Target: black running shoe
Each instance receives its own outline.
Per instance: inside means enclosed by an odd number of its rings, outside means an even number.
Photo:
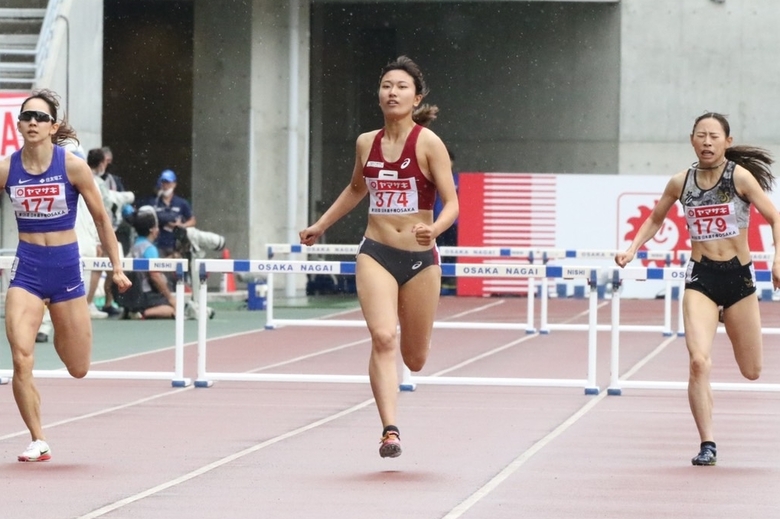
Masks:
[[[716,453],[716,449],[709,446],[703,446],[698,455],[692,459],[692,464],[696,466],[712,466],[716,465],[717,457]]]
[[[106,313],[109,317],[113,318],[114,317],[118,317],[122,315],[122,311],[112,305],[106,305],[102,307],[101,311]]]

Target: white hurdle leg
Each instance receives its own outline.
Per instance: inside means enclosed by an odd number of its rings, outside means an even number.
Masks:
[[[416,384],[413,380],[412,374],[410,369],[403,363],[402,370],[402,381],[399,387],[400,391],[415,391],[416,387]]]
[[[678,291],[678,298],[677,303],[678,309],[677,332],[677,336],[681,337],[685,335],[684,329],[683,306],[683,296],[685,288],[685,280],[681,279]]]
[[[200,290],[199,296],[198,339],[197,378],[195,382],[195,387],[212,387],[213,381],[209,380],[206,367],[207,349],[207,290],[205,272],[201,272],[199,276]]]
[[[172,381],[172,387],[185,387],[190,385],[191,380],[184,377],[184,354],[183,350],[184,340],[184,281],[180,276],[176,283],[175,294],[176,305],[175,310],[175,357],[174,378]]]
[[[534,326],[534,316],[535,294],[535,282],[534,278],[528,278],[528,286],[527,309],[527,317],[526,334],[532,334],[536,332]]]
[[[546,277],[541,279],[541,293],[540,300],[541,298],[540,309],[540,327],[539,332],[542,334],[549,334],[548,317],[548,305],[549,299],[548,295],[549,281]]]
[[[274,329],[276,326],[274,322],[274,314],[273,310],[274,300],[274,277],[273,273],[268,273],[266,282],[267,286],[266,303],[266,322],[265,329]]]
[[[620,319],[620,280],[613,281],[613,289],[611,318],[612,325],[611,340],[610,377],[610,383],[607,391],[609,395],[621,395],[622,391],[620,387],[619,374],[619,345],[620,341],[619,337]]]
[[[671,321],[672,293],[672,280],[666,280],[665,284],[664,307],[664,321],[663,336],[672,336]]]
[[[600,392],[596,382],[597,360],[597,332],[598,324],[597,320],[598,302],[598,296],[597,275],[595,270],[590,283],[589,306],[588,347],[588,366],[587,383],[585,390],[585,395],[596,395]]]

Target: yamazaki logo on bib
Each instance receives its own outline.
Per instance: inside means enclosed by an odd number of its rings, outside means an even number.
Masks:
[[[375,180],[371,182],[372,189],[383,190],[391,190],[395,191],[402,190],[407,190],[411,188],[411,184],[410,179],[402,179],[400,180],[394,180],[390,181],[386,180]]]
[[[56,196],[60,194],[60,184],[51,184],[53,185],[39,186],[34,186],[24,187],[21,196],[31,197],[46,196]]]
[[[725,204],[721,205],[702,207],[695,207],[689,208],[688,212],[690,216],[697,218],[703,218],[717,216],[728,215],[731,211],[730,204]]]

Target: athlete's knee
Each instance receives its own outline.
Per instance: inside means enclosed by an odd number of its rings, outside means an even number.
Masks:
[[[429,344],[424,345],[424,346],[412,348],[404,347],[401,348],[402,352],[402,356],[405,364],[411,372],[418,372],[422,370],[427,360],[428,354],[430,349]]]
[[[27,352],[16,350],[12,351],[12,359],[14,375],[16,377],[31,375],[34,364],[34,356],[31,352]]]
[[[84,378],[88,374],[89,368],[89,363],[78,363],[76,364],[68,365],[67,368],[69,374],[74,378],[79,379]]]
[[[758,362],[748,366],[740,366],[740,372],[746,379],[751,380],[756,380],[761,376],[762,366],[760,362]]]
[[[421,371],[425,364],[427,360],[427,353],[425,354],[413,353],[415,354],[407,354],[403,356],[404,362],[411,372],[417,372]]]
[[[380,329],[371,331],[372,347],[375,351],[382,353],[394,350],[396,348],[397,340],[397,333],[395,329]]]
[[[692,354],[690,357],[690,375],[693,377],[708,376],[711,370],[712,361],[710,356],[701,354]]]

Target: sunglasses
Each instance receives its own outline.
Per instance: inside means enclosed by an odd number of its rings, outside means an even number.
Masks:
[[[18,116],[18,121],[29,122],[34,118],[39,123],[43,122],[47,122],[56,123],[55,118],[45,112],[29,110],[21,112]]]

